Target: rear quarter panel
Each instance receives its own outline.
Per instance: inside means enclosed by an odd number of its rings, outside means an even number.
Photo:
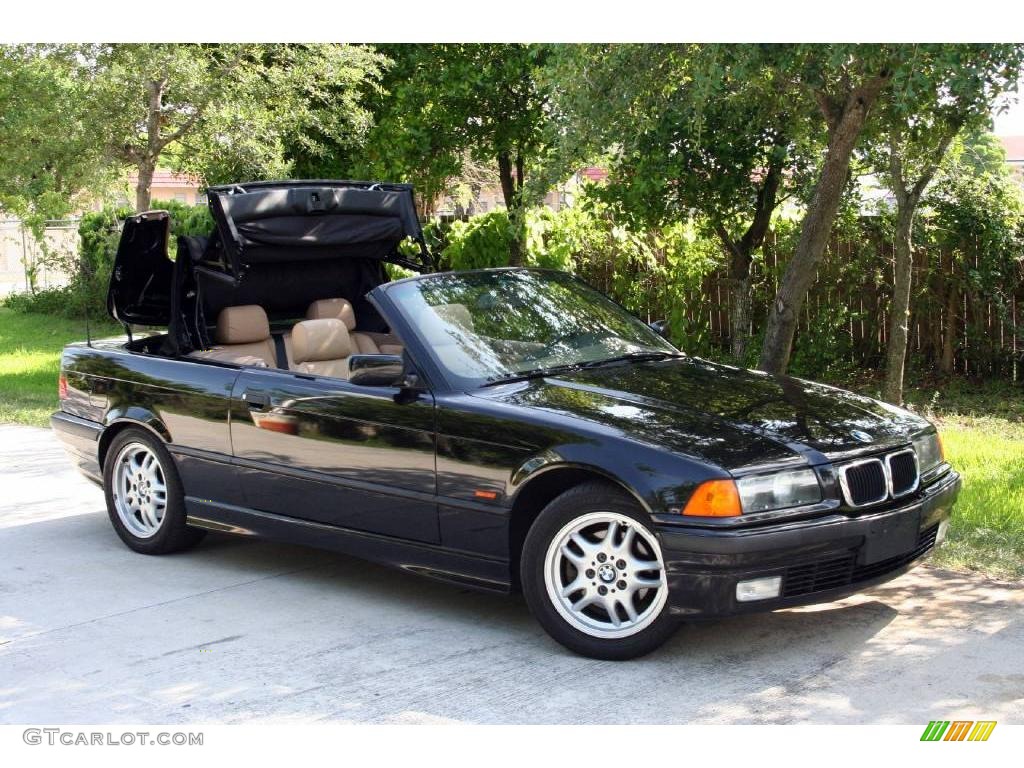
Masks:
[[[64,351],[62,367],[68,382],[68,398],[62,403],[62,410],[100,423],[108,430],[122,423],[139,423],[161,436],[176,459],[188,495],[210,495],[224,501],[238,501],[227,467],[232,457],[228,422],[231,388],[239,373],[238,369],[209,363],[161,357],[127,350],[123,342],[107,341],[68,346]]]

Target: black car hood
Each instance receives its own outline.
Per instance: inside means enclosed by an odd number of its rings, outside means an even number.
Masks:
[[[656,362],[617,364],[481,390],[480,395],[518,405],[554,411],[609,427],[628,437],[707,460],[729,469],[798,459],[817,463],[874,451],[906,442],[915,434],[929,427],[928,422],[912,413],[853,393],[790,377],[777,377],[688,357]]]

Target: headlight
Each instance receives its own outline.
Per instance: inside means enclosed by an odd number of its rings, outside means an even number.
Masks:
[[[744,513],[749,513],[786,508],[815,503],[823,499],[815,472],[809,468],[795,471],[780,472],[771,474],[750,476],[739,479],[737,485]]]
[[[917,437],[913,441],[913,446],[918,458],[919,469],[922,474],[934,468],[943,462],[944,458],[941,440],[937,432],[928,434]]]

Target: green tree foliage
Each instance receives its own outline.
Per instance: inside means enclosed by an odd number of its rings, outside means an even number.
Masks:
[[[931,303],[944,305],[946,326],[939,363],[940,371],[948,374],[954,371],[957,340],[966,337],[966,345],[984,350],[985,325],[971,317],[971,308],[992,304],[1017,338],[1017,350],[1024,349],[1024,329],[1014,324],[1010,312],[1012,298],[1024,285],[1024,196],[1005,165],[1005,156],[994,138],[986,135],[970,134],[955,142],[921,204],[928,213],[917,241],[930,252],[929,269],[920,291]],[[994,372],[1010,368],[1012,378],[1017,379],[1019,360],[980,360],[974,355],[979,374],[989,365]]]
[[[888,336],[888,348],[883,398],[898,404],[902,402],[904,371],[908,344],[912,273],[912,230],[919,203],[954,138],[963,129],[975,130],[987,126],[992,109],[1006,92],[1015,91],[1024,53],[1023,45],[973,45],[934,44],[915,46],[911,55],[913,66],[900,69],[893,83],[891,96],[882,101],[877,118],[869,130],[869,152],[877,168],[886,179],[896,201],[896,223],[894,236],[895,276]]]
[[[522,262],[523,223],[520,214],[528,200],[524,198],[524,181],[543,154],[548,93],[538,84],[537,75],[547,56],[546,46],[514,44],[432,44],[379,46],[392,61],[374,110],[377,121],[362,155],[353,162],[354,175],[414,181],[427,205],[448,188],[449,182],[461,172],[466,158],[494,164],[513,228],[512,263]]]
[[[592,189],[575,206],[555,212],[543,207],[524,211],[524,264],[574,272],[648,320],[668,319],[673,340],[684,349],[695,352],[711,352],[708,337],[688,320],[686,294],[698,290],[703,279],[721,265],[721,250],[715,238],[703,236],[699,230],[688,223],[674,223],[652,228],[634,228],[613,204],[599,198]],[[510,250],[509,245],[515,235],[506,211],[496,211],[452,223],[440,252],[442,268],[458,270],[508,266]]]
[[[81,121],[81,105],[87,96],[84,85],[76,76],[77,67],[72,48],[59,46],[48,48],[44,56],[33,46],[0,46],[0,210],[18,216],[41,243],[45,220],[64,217],[74,209],[76,194],[102,180],[102,149]]]
[[[596,155],[610,152],[611,179],[606,194],[646,226],[686,221],[693,215],[719,239],[729,266],[733,355],[741,360],[749,333],[752,262],[769,229],[771,217],[779,203],[805,183],[813,152],[817,152],[806,103],[784,97],[788,86],[757,47],[713,45],[587,45],[562,48],[554,57],[548,75],[555,83],[555,165],[562,173]]]
[[[286,141],[313,155],[328,144],[346,147],[358,144],[372,120],[360,103],[363,83],[376,77],[382,59],[370,48],[344,45],[170,44],[101,44],[73,46],[36,45],[3,50],[4,58],[16,61],[17,80],[0,86],[6,92],[14,89],[23,104],[39,103],[59,121],[57,132],[49,119],[39,121],[37,142],[18,140],[33,122],[31,109],[16,112],[19,131],[12,138],[23,152],[15,167],[49,185],[64,205],[83,186],[82,182],[99,171],[133,169],[137,176],[135,210],[149,208],[152,175],[160,163],[197,174],[209,183],[289,175]],[[78,169],[71,179],[46,179],[46,167]],[[8,157],[2,157],[0,177],[10,177]],[[72,164],[66,160],[80,149]]]

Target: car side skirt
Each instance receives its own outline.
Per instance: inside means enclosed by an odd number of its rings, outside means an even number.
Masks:
[[[334,551],[408,571],[415,574],[485,590],[507,593],[512,591],[509,562],[499,558],[479,556],[434,545],[404,540],[217,502],[207,499],[185,496],[187,523],[192,526],[218,532],[259,537]]]

